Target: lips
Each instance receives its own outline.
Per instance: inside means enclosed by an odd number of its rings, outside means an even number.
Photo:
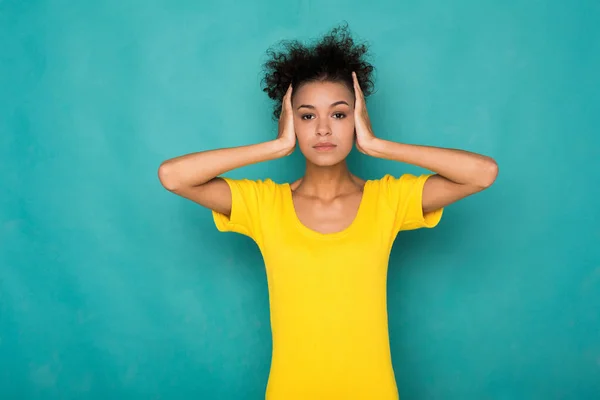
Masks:
[[[336,145],[332,143],[328,142],[322,142],[324,143],[319,143],[314,146],[312,146],[316,149],[324,150],[328,149],[332,149],[336,147]]]

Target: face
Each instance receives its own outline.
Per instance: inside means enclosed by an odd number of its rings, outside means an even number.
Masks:
[[[300,86],[293,94],[292,104],[294,111],[294,127],[299,148],[309,162],[319,166],[331,166],[337,164],[345,159],[352,149],[354,142],[354,94],[345,84],[332,82],[310,82]]]

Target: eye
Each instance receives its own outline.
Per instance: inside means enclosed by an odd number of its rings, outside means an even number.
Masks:
[[[311,114],[305,114],[301,116],[301,117],[302,120],[306,120],[310,118],[308,117],[313,117],[313,115]]]
[[[339,113],[334,113],[334,118],[338,119],[342,119],[345,118],[346,115],[343,113],[337,112]]]

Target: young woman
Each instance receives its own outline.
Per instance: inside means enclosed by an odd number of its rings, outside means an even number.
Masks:
[[[491,186],[499,170],[493,158],[460,150],[399,143],[378,138],[370,124],[365,101],[372,87],[371,78],[373,67],[364,60],[366,45],[356,45],[344,27],[334,29],[315,45],[305,46],[297,42],[288,42],[281,52],[270,52],[271,58],[265,65],[264,91],[276,101],[274,116],[279,118],[279,136],[263,143],[187,154],[163,162],[158,173],[163,187],[211,210],[217,230],[236,232],[253,238],[263,256],[268,280],[273,344],[271,369],[265,397],[272,400],[358,399],[383,400],[398,398],[388,339],[386,300],[386,280],[389,254],[398,231],[434,227],[441,220],[443,207]],[[234,169],[292,154],[297,144],[306,159],[306,167],[302,177],[291,183],[277,183],[272,180],[233,179],[221,176]],[[372,180],[361,179],[348,169],[346,158],[354,146],[365,155],[416,165],[433,172],[418,176],[407,174],[396,177],[388,175]]]

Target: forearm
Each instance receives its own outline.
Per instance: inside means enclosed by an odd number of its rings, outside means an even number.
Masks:
[[[406,144],[375,138],[366,150],[369,155],[380,158],[402,162],[418,166],[438,174],[456,183],[486,187],[490,185],[495,180],[497,173],[497,164],[492,158],[483,155],[462,150],[419,145]]]
[[[192,153],[170,159],[162,163],[159,169],[159,177],[164,186],[170,189],[185,186],[197,186],[203,184],[220,175],[229,171],[249,165],[282,157],[286,155],[287,149],[279,140],[272,140],[266,142],[238,147],[224,148]]]

